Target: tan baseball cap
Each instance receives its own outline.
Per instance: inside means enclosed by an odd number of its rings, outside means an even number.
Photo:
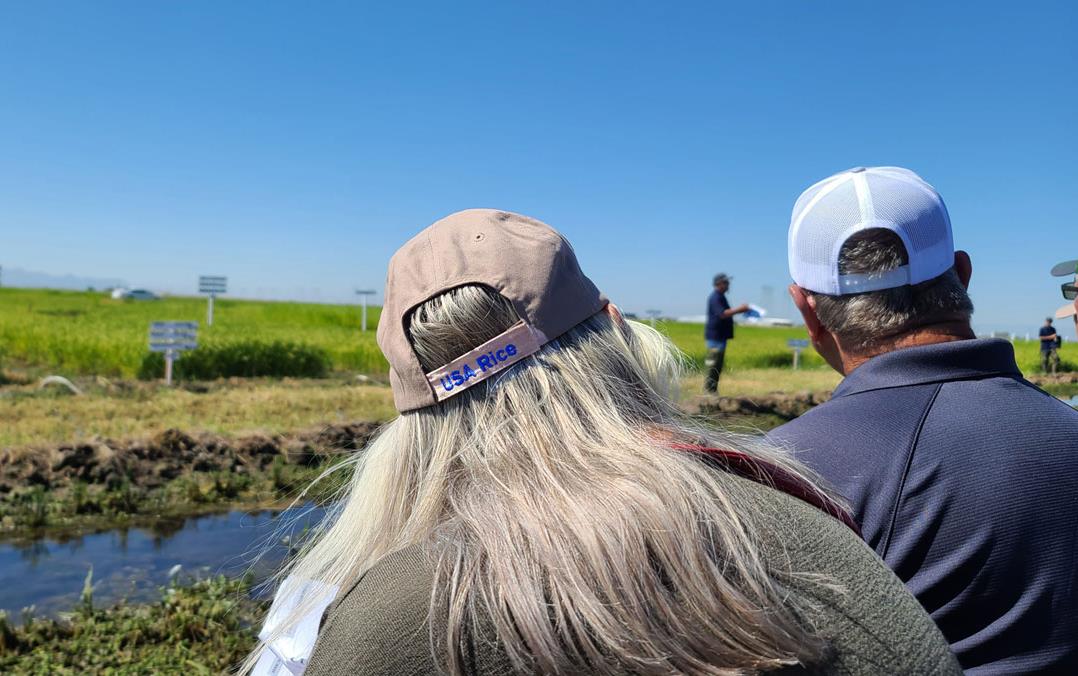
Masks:
[[[383,311],[378,325],[377,342],[390,364],[390,378],[396,407],[401,413],[432,406],[510,368],[605,307],[609,301],[582,272],[570,244],[559,232],[537,220],[509,212],[487,209],[461,211],[435,222],[400,248],[390,260]],[[522,320],[505,332],[429,373],[424,371],[408,337],[407,320],[415,307],[448,290],[470,284],[485,285],[510,301]]]

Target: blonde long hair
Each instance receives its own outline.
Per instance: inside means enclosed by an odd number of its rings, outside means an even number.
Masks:
[[[462,674],[464,650],[480,622],[492,627],[518,673],[723,674],[815,663],[827,649],[806,618],[813,614],[786,587],[796,572],[785,561],[763,560],[756,524],[746,518],[716,471],[693,454],[670,449],[672,443],[696,443],[742,451],[817,486],[816,478],[781,452],[753,440],[720,432],[689,420],[675,405],[682,360],[668,340],[651,328],[601,312],[492,381],[482,383],[436,406],[406,413],[385,426],[367,448],[337,469],[354,472],[337,508],[316,533],[309,548],[283,572],[344,587],[392,552],[417,543],[426,547],[436,562],[430,625],[437,662],[451,674]],[[428,301],[413,312],[409,332],[422,365],[430,371],[502,332],[519,320],[510,303],[487,287],[463,286]],[[262,646],[244,664],[251,668]]]

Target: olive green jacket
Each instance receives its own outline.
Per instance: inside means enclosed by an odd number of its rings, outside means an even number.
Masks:
[[[831,642],[831,657],[822,674],[962,674],[941,633],[909,592],[874,553],[848,527],[803,501],[746,479],[726,474],[729,492],[743,515],[753,521],[758,531],[764,556],[773,561],[789,561],[794,571],[826,575],[833,584],[794,583],[794,592],[803,594],[821,610],[812,619],[823,636]],[[386,557],[340,595],[326,617],[305,676],[385,675],[420,676],[439,673],[432,652],[428,619],[434,572],[427,551],[412,546]],[[494,637],[486,637],[469,658],[470,674],[488,676],[513,673],[507,658]],[[799,668],[785,669],[781,673],[809,673]]]

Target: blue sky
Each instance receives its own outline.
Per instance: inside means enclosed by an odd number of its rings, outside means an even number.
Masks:
[[[787,315],[785,241],[790,208],[802,188],[831,173],[856,165],[897,164],[913,168],[941,191],[950,209],[957,245],[972,252],[977,327],[1031,331],[1063,301],[1047,269],[1060,259],[1078,257],[1078,14],[1072,2],[891,3],[766,1],[751,3],[417,3],[127,2],[0,3],[0,266],[115,279],[163,291],[194,292],[198,274],[227,274],[236,295],[346,301],[353,287],[381,287],[387,259],[400,243],[436,218],[464,207],[499,207],[542,218],[569,236],[590,276],[627,310],[659,308],[672,315],[700,314],[713,272],[735,276],[731,301],[771,301],[773,313]]]

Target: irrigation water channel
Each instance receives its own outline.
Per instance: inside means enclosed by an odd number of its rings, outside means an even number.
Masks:
[[[28,543],[0,543],[0,606],[14,621],[19,621],[22,609],[33,606],[35,617],[53,617],[72,610],[80,596],[88,570],[93,566],[93,597],[95,606],[106,607],[122,599],[134,602],[154,601],[160,598],[160,588],[170,583],[170,574],[179,564],[177,575],[180,582],[222,574],[235,578],[251,571],[257,582],[265,579],[289,552],[289,540],[300,535],[305,525],[314,525],[325,512],[311,506],[281,511],[234,511],[170,521],[154,529],[136,528],[111,530],[57,540],[48,538]]]

